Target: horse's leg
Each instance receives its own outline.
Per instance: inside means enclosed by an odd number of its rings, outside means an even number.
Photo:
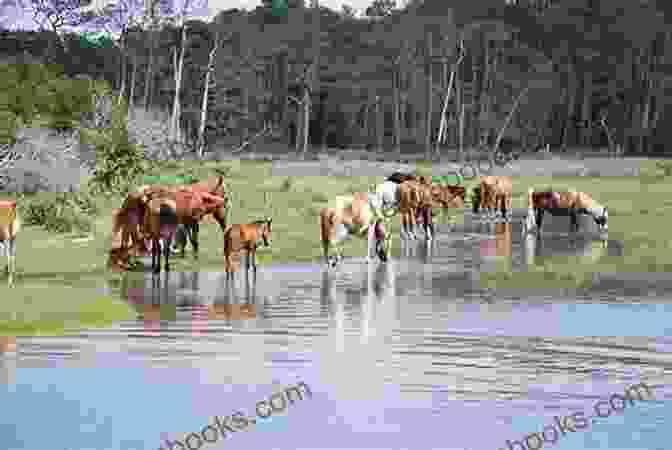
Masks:
[[[578,220],[577,213],[575,212],[571,212],[570,215],[570,232],[578,232]]]
[[[415,230],[416,221],[417,209],[414,208],[409,210],[408,219],[408,223],[409,237],[412,241],[416,239]]]
[[[198,242],[198,237],[200,225],[199,223],[194,223],[190,228],[188,236],[194,250],[194,258],[198,260],[198,249],[199,251]]]
[[[541,228],[543,220],[544,212],[544,210],[545,209],[541,208],[536,211],[536,226],[538,235],[540,236],[541,232]]]
[[[165,263],[165,270],[166,272],[170,271],[170,268],[169,257],[171,253],[172,241],[172,236],[169,236],[165,241],[164,251]],[[185,245],[186,247],[186,242]]]
[[[157,238],[152,238],[152,250],[151,248],[152,256],[152,270],[155,274],[160,272],[160,265],[157,264],[157,257],[160,256],[160,252],[159,241]]]
[[[248,252],[248,262],[250,265],[255,274],[257,269],[256,264],[256,246],[254,243],[250,248]]]
[[[9,270],[10,284],[16,271],[16,236],[12,237],[14,238],[10,238],[8,247],[9,263]]]

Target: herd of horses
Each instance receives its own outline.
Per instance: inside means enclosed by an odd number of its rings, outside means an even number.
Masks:
[[[124,270],[131,269],[132,259],[152,252],[152,271],[160,273],[162,252],[165,260],[165,270],[170,270],[171,247],[179,228],[185,230],[197,259],[199,224],[206,216],[212,216],[219,225],[224,235],[224,253],[227,276],[236,271],[236,258],[244,251],[247,255],[246,270],[252,269],[256,273],[255,253],[260,242],[269,247],[272,241],[272,218],[266,218],[247,224],[227,224],[227,214],[231,206],[230,197],[224,178],[219,174],[199,183],[178,186],[144,185],[127,195],[121,207],[113,212],[113,240],[109,263]],[[344,257],[339,244],[354,236],[369,239],[369,258],[373,244],[375,254],[383,262],[387,260],[391,244],[390,219],[397,214],[401,217],[401,238],[414,239],[416,223],[422,222],[426,241],[431,241],[435,233],[431,211],[436,208],[460,209],[466,206],[466,188],[459,185],[433,184],[431,178],[416,174],[395,172],[378,185],[373,185],[369,190],[336,197],[332,202],[320,210],[320,236],[325,262],[334,268]],[[570,216],[572,230],[578,231],[578,214],[590,215],[601,231],[607,231],[608,211],[587,193],[576,191],[559,192],[548,189],[537,191],[530,189],[528,193],[528,214],[522,225],[525,233],[541,229],[544,213]],[[496,219],[500,210],[503,221],[510,221],[513,192],[511,178],[503,176],[482,176],[472,196],[474,212]],[[0,250],[7,255],[7,271],[11,282],[15,273],[16,237],[21,225],[15,201],[0,201]],[[183,255],[187,244],[186,239],[182,246]]]

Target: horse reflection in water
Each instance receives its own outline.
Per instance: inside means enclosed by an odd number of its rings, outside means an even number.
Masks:
[[[122,278],[122,293],[139,314],[138,320],[143,322],[143,332],[148,335],[160,335],[162,322],[165,324],[164,331],[168,328],[174,328],[176,322],[186,325],[193,335],[207,332],[213,321],[222,322],[230,326],[244,324],[249,320],[257,318],[256,291],[254,284],[246,276],[244,289],[239,289],[234,280],[226,280],[224,274],[218,275],[218,283],[206,283],[207,291],[201,284],[201,278],[209,274],[198,272],[175,272],[161,276],[156,275],[131,282],[130,275]]]
[[[493,264],[498,269],[504,268],[510,270],[512,266],[512,225],[509,221],[505,223],[494,223],[494,237],[481,240],[479,243],[481,266],[481,271],[491,271]],[[490,225],[485,226],[490,227]]]
[[[385,378],[385,369],[378,361],[392,361],[392,348],[390,341],[395,329],[399,329],[399,305],[395,290],[396,278],[396,265],[393,260],[375,267],[368,265],[360,288],[356,288],[352,296],[337,285],[339,276],[325,268],[322,273],[321,300],[322,307],[328,311],[332,320],[328,329],[328,346],[323,353],[327,354],[323,375],[323,381],[337,387],[339,398],[364,397],[385,400],[384,384],[379,381]],[[356,300],[359,300],[359,333],[353,335],[351,327],[357,328]],[[357,360],[357,369],[343,372],[342,368],[351,366],[353,360]],[[357,392],[352,392],[352,386],[357,386]]]
[[[401,240],[400,249],[402,258],[407,259],[417,259],[425,264],[429,263],[434,251],[435,245],[435,241],[423,241]]]
[[[548,237],[539,238],[533,235],[529,234],[524,237],[526,261],[528,265],[539,265],[554,258],[570,257],[575,258],[579,264],[593,265],[610,253],[620,256],[622,256],[622,246],[617,242],[612,242],[602,239],[595,240],[588,236],[577,237],[557,236],[552,238]]]

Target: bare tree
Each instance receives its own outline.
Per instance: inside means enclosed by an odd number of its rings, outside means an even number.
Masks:
[[[214,66],[217,50],[222,46],[223,40],[218,31],[215,37],[213,46],[209,54],[208,63],[206,70],[201,108],[201,114],[198,134],[197,149],[199,158],[203,158],[205,144],[205,140],[204,140],[207,117],[208,98],[212,75],[214,71]]]

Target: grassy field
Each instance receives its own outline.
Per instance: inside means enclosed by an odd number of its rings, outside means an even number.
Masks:
[[[64,323],[84,326],[134,317],[133,309],[117,302],[102,300],[96,288],[104,278],[118,279],[122,275],[109,272],[106,266],[111,240],[111,209],[120,206],[121,198],[97,198],[102,213],[95,218],[91,233],[65,234],[48,232],[36,226],[26,226],[18,237],[17,276],[15,287],[0,286],[0,334],[28,334],[57,332]],[[483,285],[499,288],[552,287],[572,287],[590,282],[593,272],[665,272],[672,268],[672,241],[663,230],[672,220],[671,177],[655,166],[655,161],[647,161],[639,177],[519,177],[514,179],[514,208],[526,207],[527,187],[572,188],[589,192],[610,208],[609,238],[625,241],[626,255],[616,261],[605,257],[593,265],[570,258],[547,261],[524,272],[500,271],[480,274]],[[317,176],[285,177],[273,176],[270,162],[240,161],[192,163],[169,162],[156,169],[156,173],[189,175],[204,178],[219,170],[224,172],[233,195],[230,223],[244,223],[268,216],[273,217],[274,235],[272,247],[258,249],[259,264],[317,261],[321,256],[319,237],[319,210],[334,196],[345,193],[366,190],[371,183],[382,182],[384,173],[377,177],[331,177]],[[195,261],[188,250],[186,259],[174,258],[174,270],[223,270],[223,239],[219,226],[212,221],[201,225],[199,261]],[[366,241],[352,240],[344,245],[345,256],[365,255]],[[432,174],[432,163],[419,163],[419,172]],[[398,237],[400,220],[393,220],[393,234]],[[470,189],[477,180],[471,180],[467,185]],[[270,204],[266,203],[264,193],[268,193]]]

